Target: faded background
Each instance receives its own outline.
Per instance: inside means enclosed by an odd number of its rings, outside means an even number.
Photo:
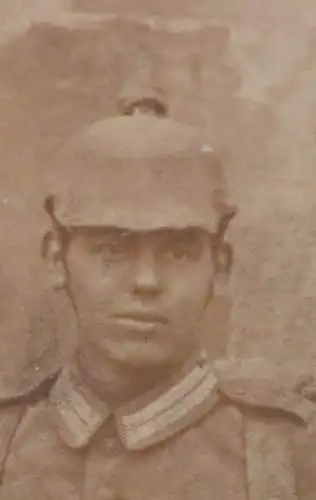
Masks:
[[[315,256],[316,176],[314,161],[316,90],[316,3],[311,0],[216,0],[171,0],[158,2],[149,0],[0,0],[0,169],[0,222],[1,226],[0,261],[0,338],[1,394],[13,392],[41,377],[60,362],[56,341],[57,336],[67,353],[71,347],[70,334],[71,316],[66,304],[56,295],[51,295],[39,256],[39,242],[47,223],[41,209],[42,194],[50,178],[48,159],[64,139],[91,121],[115,113],[115,91],[135,68],[140,72],[150,53],[153,75],[166,89],[174,116],[205,128],[213,144],[223,151],[232,195],[241,210],[230,232],[236,251],[235,274],[231,285],[232,307],[230,353],[236,355],[267,355],[277,358],[298,359],[311,363],[316,356],[316,260]]]

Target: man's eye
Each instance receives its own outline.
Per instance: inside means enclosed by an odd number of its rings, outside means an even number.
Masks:
[[[108,258],[119,258],[125,255],[126,254],[126,250],[125,245],[124,245],[119,242],[115,241],[110,241],[112,242],[107,242],[103,243],[100,249],[100,253],[101,253],[103,258],[107,259]]]
[[[126,242],[120,241],[116,239],[109,239],[108,241],[106,240],[95,242],[91,245],[90,249],[91,253],[99,255],[104,261],[115,260],[122,258],[126,255],[127,251],[127,247]]]
[[[186,260],[191,259],[194,257],[193,252],[187,247],[183,245],[180,246],[176,246],[172,248],[167,249],[166,254],[168,257],[174,260],[182,261]]]
[[[117,253],[121,251],[122,249],[120,245],[116,242],[111,242],[104,244],[102,250],[105,252],[113,253]]]

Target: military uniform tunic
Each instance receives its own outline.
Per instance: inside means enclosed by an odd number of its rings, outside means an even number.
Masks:
[[[313,500],[314,496],[304,489],[305,482],[297,479],[294,438],[297,432],[301,432],[314,410],[314,406],[293,395],[280,395],[270,387],[263,389],[264,381],[257,383],[252,380],[245,391],[245,377],[228,376],[202,356],[168,386],[156,389],[112,413],[103,401],[98,400],[73,369],[64,368],[46,398],[34,404],[14,406],[3,411],[0,420],[2,443],[1,455],[3,472],[0,500],[104,500],[109,499],[146,500]]]

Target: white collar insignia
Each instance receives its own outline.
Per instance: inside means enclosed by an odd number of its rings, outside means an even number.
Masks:
[[[126,449],[135,450],[142,449],[153,445],[174,435],[193,423],[209,411],[219,401],[219,383],[204,352],[186,366],[181,374],[167,388],[159,389],[154,389],[140,398],[120,407],[114,415],[120,437]],[[94,434],[110,416],[110,411],[106,404],[98,400],[85,385],[73,379],[69,369],[64,369],[59,379],[51,392],[50,400],[56,412],[60,435],[70,447],[79,448],[86,446]]]

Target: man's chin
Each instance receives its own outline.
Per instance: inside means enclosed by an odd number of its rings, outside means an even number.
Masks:
[[[155,342],[145,342],[131,341],[127,342],[125,341],[123,345],[118,342],[112,342],[106,346],[106,355],[110,360],[131,368],[148,368],[157,369],[169,366],[173,364],[175,357],[175,353],[171,346],[161,345]]]

